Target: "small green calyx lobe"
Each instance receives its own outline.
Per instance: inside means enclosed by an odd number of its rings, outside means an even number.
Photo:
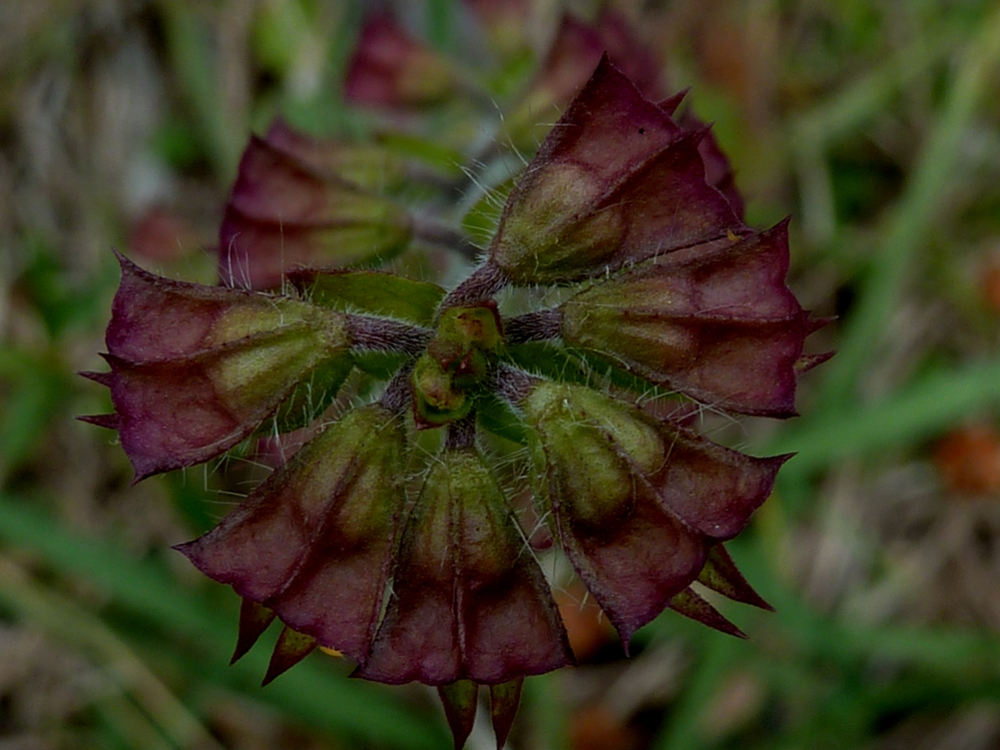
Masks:
[[[447,308],[441,313],[435,336],[415,365],[412,380],[417,425],[422,428],[436,427],[454,422],[468,415],[472,409],[474,397],[494,365],[504,342],[500,318],[494,301],[487,301],[476,305]]]

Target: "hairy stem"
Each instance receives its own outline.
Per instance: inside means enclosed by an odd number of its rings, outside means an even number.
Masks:
[[[401,412],[408,407],[411,401],[410,376],[412,369],[412,364],[407,364],[399,370],[386,387],[380,399],[381,405],[388,410],[395,413]]]
[[[541,379],[531,375],[521,370],[502,363],[495,374],[495,389],[496,393],[514,404],[519,403],[525,399],[530,391]]]
[[[441,304],[441,309],[460,306],[471,305],[491,299],[509,283],[501,270],[488,260],[445,297]]]
[[[432,334],[426,329],[389,319],[355,315],[347,315],[348,332],[355,348],[400,352],[416,356],[427,346]]]
[[[475,412],[474,411],[461,419],[449,425],[447,433],[446,443],[446,447],[451,450],[466,449],[472,448],[475,443]]]
[[[516,317],[508,321],[505,326],[505,333],[508,343],[513,344],[551,339],[560,336],[563,315],[560,309],[548,309],[529,313]]]

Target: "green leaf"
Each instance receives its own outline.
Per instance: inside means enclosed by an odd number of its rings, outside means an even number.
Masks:
[[[312,373],[308,379],[297,386],[291,395],[279,408],[275,416],[275,424],[279,432],[285,433],[307,426],[323,414],[335,398],[354,366],[354,359],[350,356],[339,356],[321,363]]]
[[[410,279],[392,274],[375,271],[336,271],[328,273],[311,272],[295,275],[292,280],[314,303],[339,310],[351,312],[362,312],[407,320],[425,326],[432,325],[438,305],[445,295],[445,290],[434,284]]]

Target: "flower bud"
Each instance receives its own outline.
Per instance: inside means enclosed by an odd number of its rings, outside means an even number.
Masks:
[[[319,364],[346,355],[349,343],[345,315],[294,300],[173,281],[148,274],[121,256],[122,276],[106,338],[111,373],[91,376],[109,387],[122,443],[136,471],[137,478],[205,461],[231,448],[259,426]]]
[[[277,470],[215,529],[198,539],[178,547],[202,572],[220,582],[231,585],[240,595],[272,609],[287,625],[316,639],[320,645],[340,651],[360,661],[366,656],[382,605],[384,591],[393,559],[396,529],[405,499],[403,488],[405,442],[401,421],[384,407],[373,405],[352,410],[299,450],[284,466]]]
[[[802,357],[805,338],[814,328],[785,283],[788,261],[787,221],[771,229],[736,242],[726,242],[693,251],[662,256],[585,289],[562,306],[561,336],[568,344],[589,348],[649,380],[684,393],[711,406],[742,413],[783,417],[795,414],[796,365]]]
[[[639,409],[583,386],[539,381],[520,403],[527,422],[539,434],[538,494],[571,563],[627,644],[633,632],[656,616],[701,573],[714,540],[731,538],[745,526],[753,512],[768,497],[778,468],[786,457],[755,459],[717,445],[669,422],[657,420]]]
[[[548,284],[570,282],[613,271],[624,265],[744,231],[725,197],[705,182],[704,169],[698,150],[699,134],[686,133],[658,106],[642,97],[636,87],[604,57],[590,80],[554,128],[508,199],[490,250],[490,262],[515,284]]]
[[[414,367],[412,377],[415,419],[419,428],[434,428],[460,420],[470,413],[473,405],[473,400],[466,391],[453,381],[453,374],[446,369],[432,356],[425,354],[419,358]]]
[[[503,683],[518,677],[549,671],[572,662],[566,635],[542,573],[520,534],[492,474],[474,450],[450,450],[442,454],[432,467],[403,537],[393,594],[368,659],[360,667],[356,676],[394,684],[417,680],[430,685],[446,685],[464,679],[483,684]]]
[[[488,374],[503,343],[501,323],[495,302],[483,305],[448,308],[441,313],[436,335],[427,347],[427,351],[416,363],[412,377],[415,413],[418,427],[433,427],[457,421],[470,413],[473,405],[473,398]]]

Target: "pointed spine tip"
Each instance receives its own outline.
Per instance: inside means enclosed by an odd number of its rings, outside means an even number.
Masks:
[[[449,684],[438,686],[437,690],[450,728],[453,736],[455,750],[462,750],[474,726],[477,705],[479,685],[469,680],[459,680]]]
[[[505,745],[514,721],[519,705],[524,679],[522,677],[511,681],[490,686],[491,710],[491,718],[496,740],[497,750],[501,750]]]
[[[686,588],[671,599],[668,606],[671,610],[721,632],[744,640],[748,638],[746,634],[721,614],[708,602],[700,596],[691,588]]]
[[[280,634],[271,657],[266,673],[261,683],[262,687],[267,685],[279,676],[298,663],[318,647],[318,642],[310,636],[298,632],[286,626]]]
[[[96,415],[87,415],[77,416],[76,419],[80,421],[107,429],[118,430],[120,426],[120,416],[117,414],[100,414]]]
[[[250,599],[242,598],[240,611],[237,641],[234,651],[230,661],[230,665],[234,664],[250,650],[274,620],[277,615],[274,611]]]
[[[107,372],[85,371],[79,371],[77,374],[82,377],[97,383],[103,386],[110,388],[113,382],[113,372]]]
[[[690,87],[686,87],[667,98],[659,102],[658,105],[667,115],[673,117],[679,106],[687,96],[690,91]]]

